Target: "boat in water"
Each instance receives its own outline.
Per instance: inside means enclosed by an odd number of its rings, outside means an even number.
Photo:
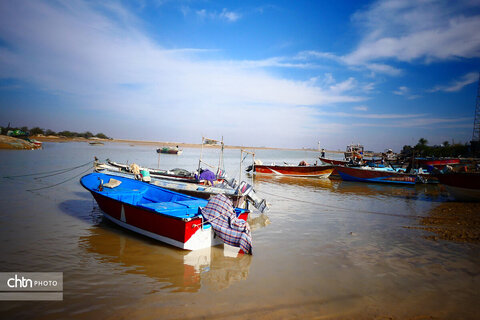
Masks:
[[[160,153],[167,154],[174,154],[178,155],[182,154],[183,150],[179,149],[177,145],[176,147],[165,147],[159,148],[155,151],[160,154]]]
[[[136,175],[132,172],[118,170],[118,168],[105,163],[94,162],[94,171],[111,175],[122,176],[128,178],[140,180],[177,192],[204,199],[208,199],[217,194],[225,194],[237,207],[248,208],[248,202],[256,208],[262,213],[269,209],[266,200],[259,197],[251,185],[243,181],[239,183],[234,179],[226,180],[215,185],[211,185],[199,182],[188,182],[165,179],[150,176],[149,170],[140,170],[140,175]]]
[[[327,178],[334,171],[334,167],[330,165],[309,165],[302,161],[299,165],[279,165],[273,164],[267,165],[255,163],[247,168],[247,171],[256,174],[265,174],[285,176],[306,177],[323,178]]]
[[[435,174],[441,184],[445,185],[447,190],[452,197],[459,201],[480,201],[480,172],[448,172],[446,173]]]
[[[453,165],[460,164],[461,161],[460,158],[415,158],[415,160],[418,164],[420,166],[430,166],[434,167],[438,169],[442,169],[446,166],[449,165]]]
[[[91,173],[81,177],[80,184],[92,194],[106,218],[118,225],[127,229],[185,250],[196,250],[222,244],[224,231],[217,229],[217,222],[212,218],[211,201],[219,201],[220,195],[209,201],[179,193],[133,179],[117,176],[113,176],[101,173]],[[233,225],[245,227],[242,229],[226,230],[245,243],[245,232],[249,236],[250,229],[245,226],[250,211],[243,209],[228,207],[228,201],[226,205],[219,206],[227,210],[218,214],[219,221],[228,217]],[[238,246],[233,243],[228,243],[229,245]],[[248,248],[243,250],[248,254]],[[213,203],[214,208],[219,204]]]
[[[342,180],[347,181],[369,182],[384,183],[388,183],[405,184],[414,185],[417,181],[417,175],[408,173],[400,172],[394,169],[389,167],[382,168],[368,167],[370,166],[358,167],[335,166],[336,172],[341,176]]]
[[[149,172],[150,176],[165,179],[173,180],[177,181],[194,182],[199,182],[198,176],[197,178],[194,172],[179,168],[175,168],[170,170],[164,170],[151,168],[147,168],[141,167],[137,165],[139,171],[145,170]],[[120,163],[107,159],[106,161],[109,166],[115,168],[120,172],[131,173],[136,169],[135,164],[126,164]]]

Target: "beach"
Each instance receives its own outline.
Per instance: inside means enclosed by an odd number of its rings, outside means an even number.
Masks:
[[[250,218],[253,242],[253,255],[229,256],[221,246],[198,251],[184,251],[126,230],[108,221],[89,192],[80,185],[79,178],[92,170],[88,165],[56,175],[35,174],[92,163],[94,157],[144,165],[149,167],[197,169],[200,150],[196,147],[185,147],[182,155],[162,155],[159,162],[153,144],[104,141],[104,145],[93,146],[81,141],[44,142],[42,149],[32,151],[2,150],[0,217],[0,270],[16,271],[61,272],[64,280],[63,300],[46,302],[16,301],[0,301],[0,313],[4,318],[27,319],[88,318],[123,319],[139,318],[148,319],[246,319],[476,319],[478,315],[480,261],[478,237],[478,204],[453,202],[445,189],[436,185],[397,186],[323,179],[247,175],[243,170],[242,178],[253,185],[257,193],[269,201],[270,209],[265,215],[253,211]],[[265,163],[313,161],[319,156],[317,151],[258,149],[255,157]],[[240,149],[225,149],[224,159],[226,171],[232,177],[239,177]],[[205,162],[218,163],[219,149],[209,149],[203,155]],[[242,165],[244,170],[253,160],[248,157]]]

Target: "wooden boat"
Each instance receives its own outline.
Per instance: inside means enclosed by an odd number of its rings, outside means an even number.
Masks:
[[[262,213],[269,209],[265,199],[259,198],[251,186],[243,181],[238,185],[234,179],[212,186],[200,183],[178,181],[152,177],[148,180],[140,179],[143,181],[177,192],[204,199],[208,199],[213,195],[224,194],[229,198],[239,207],[247,207],[247,202],[250,203]],[[95,163],[94,170],[102,173],[135,179],[135,173],[115,170],[118,168],[102,163]]]
[[[337,171],[343,180],[348,181],[371,182],[386,183],[409,184],[414,185],[417,180],[417,176],[413,174],[403,173],[390,168],[357,167],[335,166],[336,171]]]
[[[273,165],[254,164],[246,170],[251,171],[256,174],[267,174],[287,176],[308,177],[323,178],[327,178],[331,174],[334,169],[334,167],[330,165],[279,165],[271,164]]]
[[[140,170],[144,169],[148,171],[152,177],[156,177],[166,179],[178,181],[191,182],[199,182],[196,176],[195,178],[195,173],[189,171],[184,169],[177,168],[170,170],[163,170],[151,168],[146,168],[140,167]],[[107,163],[111,166],[116,168],[123,172],[132,172],[131,165],[119,163],[107,159]]]
[[[415,160],[417,161],[420,166],[433,166],[439,169],[441,169],[447,165],[457,164],[461,163],[459,158],[416,158]]]
[[[178,155],[182,154],[183,150],[179,149],[178,150],[178,146],[176,147],[165,147],[159,148],[155,151],[158,153],[169,154],[174,154]]]
[[[441,184],[445,185],[448,191],[456,200],[463,201],[480,201],[480,173],[476,172],[468,173],[470,172],[463,172],[459,173],[451,172],[449,173],[437,174],[436,176]]]
[[[112,176],[100,173],[91,173],[82,177],[80,181],[83,187],[91,192],[106,218],[127,229],[185,250],[195,250],[217,245],[222,243],[215,233],[211,224],[205,222],[199,207],[205,207],[209,201],[171,191],[160,187],[124,177]],[[235,213],[238,218],[246,221],[250,211],[236,208]]]
[[[322,162],[323,163],[329,165],[344,165],[348,164],[348,161],[344,160],[337,160],[325,158],[319,157],[319,158]]]

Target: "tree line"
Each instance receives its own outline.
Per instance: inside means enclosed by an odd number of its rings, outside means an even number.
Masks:
[[[407,157],[414,155],[416,157],[454,157],[467,156],[471,154],[471,146],[468,144],[454,143],[450,144],[448,141],[444,141],[441,145],[428,146],[428,140],[422,137],[414,147],[406,145],[402,148],[401,154]]]
[[[86,138],[88,139],[94,137],[102,139],[111,139],[103,133],[94,134],[89,131],[87,131],[80,133],[72,131],[64,130],[65,131],[56,132],[50,129],[45,129],[38,127],[34,127],[30,129],[26,126],[20,127],[11,127],[9,126],[5,128],[0,126],[1,134],[6,136],[9,130],[10,131],[20,130],[28,134],[33,136],[38,135],[52,136],[72,138],[78,137],[82,138]]]

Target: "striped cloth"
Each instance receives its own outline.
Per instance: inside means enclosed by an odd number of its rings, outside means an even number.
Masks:
[[[218,194],[209,200],[208,204],[203,208],[201,210],[202,214],[206,221],[210,223],[218,236],[223,240],[223,242],[236,247],[240,247],[244,253],[252,254],[252,241],[250,227],[247,222],[237,217],[234,211],[232,203],[224,194]]]

